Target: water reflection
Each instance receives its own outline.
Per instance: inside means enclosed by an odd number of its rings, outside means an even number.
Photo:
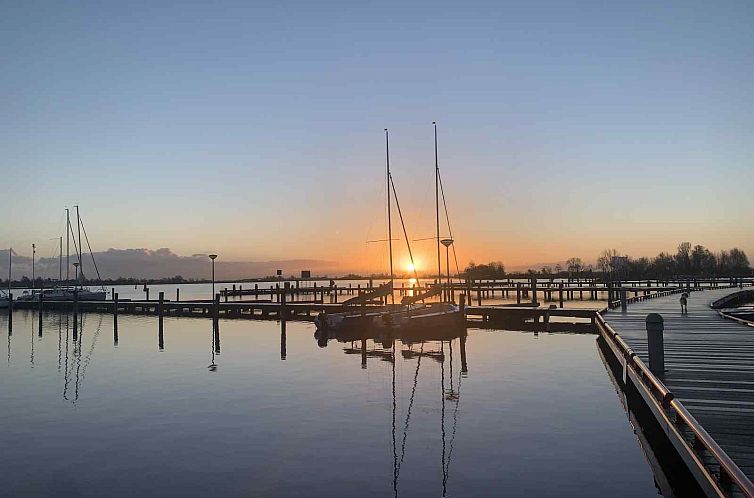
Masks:
[[[392,396],[391,427],[393,470],[393,494],[396,498],[399,494],[400,473],[405,457],[412,412],[414,405],[422,362],[424,357],[439,363],[440,409],[441,473],[442,497],[446,496],[451,462],[458,422],[458,412],[461,396],[461,381],[468,371],[466,352],[467,332],[465,328],[451,328],[447,329],[430,329],[397,333],[388,329],[384,330],[370,330],[352,332],[316,331],[314,335],[319,347],[325,348],[330,340],[349,344],[343,347],[344,354],[361,354],[361,368],[366,370],[368,357],[391,363],[391,392]],[[396,378],[397,348],[405,362],[416,360],[411,390],[402,429],[398,431],[396,423],[397,413]],[[455,372],[453,351],[457,342],[463,364],[461,369]],[[452,406],[450,435],[446,429],[447,403]],[[367,349],[368,341],[372,341],[373,349]],[[362,336],[359,341],[355,336]]]
[[[73,315],[44,313],[44,338],[33,338],[35,371],[29,371],[29,341],[17,333],[13,352],[22,359],[7,369],[0,363],[4,384],[0,397],[9,425],[0,442],[14,457],[0,455],[0,463],[8,472],[0,484],[12,496],[47,496],[62,492],[55,475],[75,468],[91,469],[85,478],[68,472],[83,496],[154,496],[208,494],[223,496],[454,496],[494,496],[504,489],[510,496],[556,496],[562,483],[571,490],[559,495],[587,497],[647,495],[632,479],[629,492],[620,493],[619,485],[594,476],[630,469],[641,478],[649,475],[631,433],[627,431],[605,373],[594,354],[592,337],[543,335],[537,343],[529,333],[454,330],[399,336],[386,333],[312,339],[313,327],[307,323],[167,318],[161,331],[156,317],[120,316],[125,336],[120,348],[98,340],[99,335],[113,326],[113,344],[118,344],[114,316],[83,314],[74,328]],[[126,469],[129,475],[150,476],[148,488],[138,480],[126,480],[115,490],[110,479],[116,469]],[[38,331],[37,312],[16,314],[17,331]],[[44,471],[37,479],[22,473],[23,463],[38,454]],[[610,455],[628,455],[611,466],[603,451],[610,447]],[[567,397],[558,378],[566,378],[575,391]],[[155,333],[162,336],[163,352],[155,348]],[[582,432],[585,417],[600,413]],[[205,372],[216,372],[222,362],[222,376],[208,376]],[[23,421],[33,415],[33,433]],[[165,465],[165,454],[181,455]],[[206,362],[206,343],[210,343],[210,362]],[[573,453],[581,455],[578,464],[571,463]],[[77,452],[65,451],[75,440]],[[59,420],[67,420],[66,431],[61,430]],[[526,473],[540,463],[535,475]],[[297,354],[287,358],[288,346]]]
[[[98,322],[90,344],[86,354],[82,354],[85,320],[85,315],[81,314],[78,318],[74,315],[73,326],[73,331],[69,354],[69,324],[66,317],[66,336],[64,360],[64,374],[62,395],[65,400],[70,402],[76,404],[79,398],[86,371],[92,361],[99,336],[101,332],[104,314],[96,315],[98,318]],[[79,330],[79,317],[80,319],[80,333]]]

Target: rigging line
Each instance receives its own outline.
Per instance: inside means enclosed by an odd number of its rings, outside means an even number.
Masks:
[[[407,247],[414,275],[418,282],[418,274],[415,266],[410,244],[401,210],[400,207],[397,194],[393,180],[391,175],[389,179],[391,184],[397,209],[398,209],[405,240],[406,240]]]
[[[404,460],[407,437],[407,433],[409,426],[409,422],[417,388],[419,371],[423,354],[423,348],[424,344],[422,341],[417,364],[414,376],[413,385],[408,407],[406,419],[404,424],[402,445],[401,446],[401,454],[397,469],[397,470],[399,476],[401,466]]]
[[[91,247],[88,238],[86,230],[84,225],[83,220],[81,220],[81,224],[84,234],[87,245],[89,249],[90,255],[97,274],[98,280],[101,281],[101,279],[97,266]]]
[[[458,389],[457,394],[456,405],[454,409],[453,418],[453,424],[451,434],[451,438],[449,444],[449,450],[446,465],[445,476],[446,474],[446,484],[449,477],[449,470],[451,458],[454,446],[454,441],[456,433],[457,424],[458,416],[458,412],[460,401],[460,396],[462,373],[460,370],[458,374],[457,389]]]
[[[450,238],[453,239],[453,235],[450,223],[447,207],[444,190],[441,176],[438,169],[438,174],[440,189],[442,197],[445,214]],[[456,276],[460,275],[460,272],[456,253],[455,244],[452,245],[453,252],[456,269]]]
[[[95,333],[93,336],[93,341],[91,345],[90,349],[87,355],[84,360],[83,368],[81,374],[81,382],[83,383],[85,376],[86,370],[91,360],[92,355],[94,351],[98,337],[100,334],[102,326],[103,314],[99,314],[99,320],[98,325]]]

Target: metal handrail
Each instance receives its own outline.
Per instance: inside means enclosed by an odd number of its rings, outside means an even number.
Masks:
[[[738,466],[706,431],[703,427],[673,394],[662,381],[657,378],[617,333],[605,320],[601,314],[596,314],[595,323],[599,331],[616,345],[624,357],[626,362],[644,383],[646,387],[663,409],[663,413],[668,417],[668,412],[675,414],[675,424],[682,424],[690,430],[694,438],[690,446],[699,460],[703,461],[697,449],[701,446],[714,460],[719,465],[720,475],[716,476],[705,464],[702,469],[723,495],[729,495],[724,489],[729,484],[735,484],[745,497],[754,498],[754,485]]]

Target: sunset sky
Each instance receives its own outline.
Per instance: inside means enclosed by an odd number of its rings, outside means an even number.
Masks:
[[[561,261],[575,255],[591,263],[608,246],[635,256],[653,255],[687,240],[716,250],[738,246],[754,258],[754,5],[750,2],[342,2],[242,2],[3,2],[0,12],[0,166],[1,204],[0,245],[28,255],[33,241],[45,257],[56,254],[64,207],[79,203],[94,250],[167,247],[181,255],[213,251],[225,260],[316,259],[336,261],[351,269],[383,269],[385,247],[366,240],[385,238],[384,127],[391,129],[391,165],[411,239],[434,236],[433,121],[438,121],[440,161],[460,262],[500,260],[511,266]],[[434,245],[415,241],[419,270],[434,265]]]

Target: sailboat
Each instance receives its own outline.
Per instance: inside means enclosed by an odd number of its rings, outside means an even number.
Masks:
[[[37,301],[41,296],[44,301],[66,301],[75,299],[75,294],[78,293],[78,299],[84,301],[102,301],[107,299],[107,292],[103,285],[98,289],[93,290],[83,284],[85,280],[83,268],[83,250],[81,234],[83,229],[84,235],[98,280],[101,280],[96,262],[86,234],[86,230],[81,219],[78,205],[75,205],[78,240],[74,233],[70,218],[70,210],[66,207],[66,278],[63,283],[61,270],[57,286],[47,289],[37,289],[30,291],[26,291],[17,299],[21,301]],[[73,264],[76,270],[73,285],[71,285],[70,272],[70,240],[74,241],[75,259]],[[59,256],[61,269],[63,256],[62,249],[62,237]]]
[[[424,304],[425,299],[438,295],[441,291],[441,286],[437,286],[415,296],[405,296],[398,305],[394,303],[377,309],[368,310],[366,303],[378,297],[394,298],[393,290],[394,284],[392,241],[392,214],[391,189],[395,198],[413,268],[413,258],[390,170],[389,139],[388,130],[385,128],[386,152],[387,218],[390,277],[390,281],[372,292],[357,296],[343,303],[347,306],[354,306],[353,310],[337,313],[321,313],[314,319],[318,330],[339,332],[338,331],[378,328],[389,330],[393,333],[439,327],[465,327],[465,315],[463,310],[453,302],[444,302]],[[439,222],[438,224],[438,241],[439,239]],[[439,203],[435,208],[439,210]]]

